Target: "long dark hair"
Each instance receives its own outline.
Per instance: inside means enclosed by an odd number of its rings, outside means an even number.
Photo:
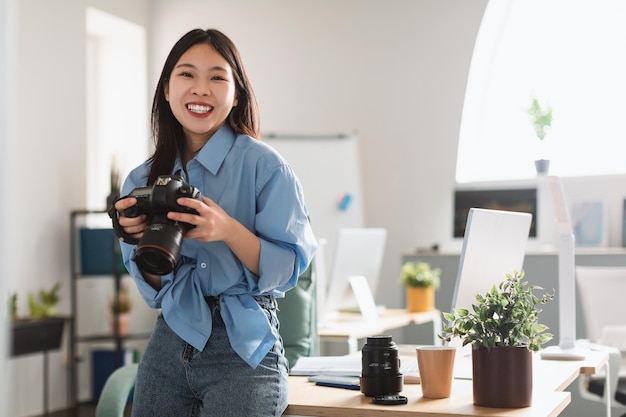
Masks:
[[[260,138],[260,126],[258,106],[252,87],[242,63],[241,57],[234,43],[220,31],[213,29],[193,29],[183,36],[173,47],[166,60],[155,91],[152,108],[151,122],[153,139],[155,143],[155,151],[148,161],[152,163],[147,185],[153,184],[158,176],[169,174],[174,166],[177,154],[182,156],[185,144],[185,136],[181,125],[175,117],[165,97],[165,89],[175,65],[183,54],[194,45],[205,43],[215,49],[228,63],[232,69],[236,87],[237,104],[231,111],[226,122],[236,133],[249,135],[254,138]]]

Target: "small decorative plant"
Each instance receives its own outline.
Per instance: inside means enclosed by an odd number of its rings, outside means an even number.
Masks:
[[[28,304],[30,312],[30,319],[38,319],[54,317],[58,315],[57,305],[60,299],[58,293],[60,289],[60,283],[57,283],[49,290],[40,289],[37,300],[32,293],[28,293]]]
[[[554,293],[546,293],[539,297],[534,294],[535,290],[542,290],[543,288],[523,282],[524,271],[519,272],[515,271],[511,274],[506,274],[506,279],[498,285],[494,285],[485,295],[476,294],[477,304],[472,304],[472,310],[461,308],[457,309],[452,313],[444,313],[444,319],[448,322],[443,325],[441,339],[448,341],[455,337],[460,337],[464,346],[469,344],[475,349],[482,347],[490,348],[498,346],[525,346],[532,351],[538,351],[542,345],[552,339],[553,335],[545,332],[549,328],[538,322],[538,314],[542,311],[538,306],[554,298]]]
[[[441,270],[438,268],[432,268],[428,263],[421,261],[415,262],[408,262],[403,265],[400,278],[401,283],[408,287],[434,287],[436,290],[440,285],[440,278]]]
[[[552,108],[547,105],[543,108],[542,106],[537,98],[531,96],[531,103],[527,111],[530,118],[537,137],[543,142],[545,138],[547,131],[550,127],[552,123]]]
[[[12,292],[10,295],[9,303],[10,307],[10,317],[12,321],[13,321],[17,320],[18,310],[18,304],[17,293]]]

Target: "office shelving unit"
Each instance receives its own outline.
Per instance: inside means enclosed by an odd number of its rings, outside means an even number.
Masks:
[[[150,336],[149,332],[120,335],[118,321],[111,333],[106,332],[79,334],[77,330],[78,308],[80,300],[78,281],[95,277],[102,278],[109,278],[113,281],[114,291],[114,302],[118,302],[123,278],[126,272],[121,259],[120,247],[110,225],[106,228],[98,227],[89,227],[89,217],[102,219],[106,215],[106,211],[96,210],[73,210],[71,214],[70,222],[71,286],[71,313],[69,331],[70,335],[69,354],[68,402],[76,417],[78,409],[78,363],[85,359],[77,355],[79,344],[112,343],[114,347],[116,368],[124,364],[124,344],[131,340],[146,339]]]

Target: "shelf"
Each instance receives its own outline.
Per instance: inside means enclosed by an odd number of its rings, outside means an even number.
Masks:
[[[76,336],[75,339],[76,342],[84,343],[93,342],[101,342],[106,341],[115,342],[118,340],[126,341],[124,340],[140,340],[149,338],[152,332],[146,332],[144,333],[135,333],[124,336],[117,337],[109,333],[105,334],[96,334],[92,335]]]
[[[79,382],[78,363],[85,359],[77,355],[78,344],[95,343],[113,343],[115,352],[120,353],[125,349],[124,343],[134,340],[148,340],[152,332],[136,332],[123,336],[117,336],[109,332],[79,335],[76,333],[77,313],[80,300],[79,294],[80,288],[79,281],[93,279],[110,279],[114,283],[115,293],[114,297],[119,297],[122,278],[128,275],[122,261],[120,248],[109,220],[104,218],[106,211],[100,210],[73,210],[70,215],[71,294],[71,305],[72,317],[70,321],[70,340],[69,357],[72,358],[70,376],[68,380],[68,391],[69,403],[76,414],[78,403],[78,387],[82,386]]]
[[[59,349],[62,341],[63,330],[67,317],[54,317],[48,318],[16,321],[12,323],[12,343],[11,356],[16,356]]]

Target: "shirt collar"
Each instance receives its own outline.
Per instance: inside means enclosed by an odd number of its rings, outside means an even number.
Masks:
[[[236,137],[235,132],[225,123],[209,140],[202,148],[195,159],[215,176],[223,163],[228,153],[234,144]]]

